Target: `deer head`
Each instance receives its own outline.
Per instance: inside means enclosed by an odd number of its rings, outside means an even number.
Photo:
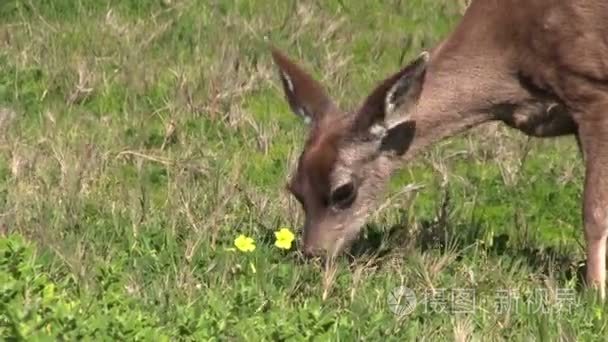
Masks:
[[[406,152],[412,141],[416,129],[414,121],[407,121],[407,114],[416,103],[421,92],[429,54],[425,52],[400,71],[382,81],[362,103],[358,109],[349,112],[339,109],[320,84],[311,77],[306,71],[273,47],[272,56],[278,68],[286,98],[293,112],[299,116],[309,125],[307,141],[298,161],[297,168],[287,187],[300,203],[305,213],[305,221],[303,229],[303,251],[309,255],[337,255],[356,238],[368,215],[374,210],[399,157]]]

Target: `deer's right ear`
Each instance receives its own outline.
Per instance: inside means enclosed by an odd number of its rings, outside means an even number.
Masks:
[[[335,110],[334,102],[328,96],[323,87],[306,72],[275,48],[271,48],[273,58],[275,63],[278,67],[283,89],[289,104],[293,112],[304,119],[306,123],[316,122],[322,118],[326,114]]]
[[[361,132],[374,131],[377,127],[383,132],[385,131],[386,121],[394,112],[403,111],[405,115],[416,102],[421,92],[428,62],[430,57],[428,53],[424,52],[417,58],[404,68],[381,82],[367,98],[357,113],[355,128]]]

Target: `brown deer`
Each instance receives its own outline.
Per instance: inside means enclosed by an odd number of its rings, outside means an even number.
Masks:
[[[498,120],[537,138],[575,134],[586,168],[583,205],[584,231],[587,261],[586,282],[605,297],[606,243],[608,232],[608,0],[478,0],[472,2],[455,30],[429,53],[423,53],[403,69],[381,82],[355,112],[343,112],[334,104],[320,84],[277,49],[272,48],[272,55],[279,69],[284,91],[291,109],[310,123],[308,139],[288,188],[304,208],[303,248],[306,255],[338,254],[356,238],[368,215],[375,208],[386,183],[393,171],[429,145],[483,123]]]

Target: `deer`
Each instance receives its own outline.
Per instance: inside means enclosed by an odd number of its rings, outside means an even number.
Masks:
[[[601,0],[473,0],[451,32],[433,47],[413,58],[400,70],[380,81],[355,110],[343,111],[338,107],[321,84],[304,69],[274,45],[268,46],[278,72],[281,86],[290,109],[307,123],[307,138],[286,187],[302,207],[304,214],[300,249],[307,256],[338,256],[356,240],[370,213],[377,208],[391,176],[419,153],[433,144],[485,123],[500,122],[529,136],[539,138],[574,136],[584,164],[582,219],[584,228],[586,267],[584,284],[605,300],[606,264],[606,246],[608,234],[608,19],[608,2]]]

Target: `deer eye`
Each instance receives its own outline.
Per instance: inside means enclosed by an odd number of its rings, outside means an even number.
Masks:
[[[340,208],[343,209],[350,206],[354,201],[356,197],[355,187],[352,181],[347,183],[342,185],[333,190],[330,197],[331,204]]]

